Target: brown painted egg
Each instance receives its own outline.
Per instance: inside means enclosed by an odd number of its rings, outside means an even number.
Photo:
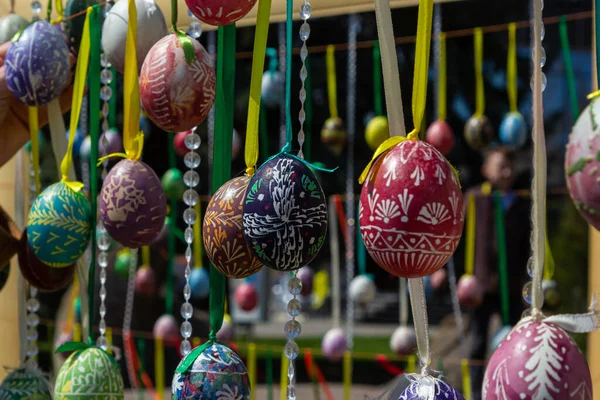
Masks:
[[[339,118],[330,118],[326,120],[324,125],[321,131],[321,142],[331,149],[334,154],[339,156],[343,150],[347,140],[347,133],[344,127],[343,121]]]
[[[247,277],[259,271],[264,266],[261,262],[252,252],[243,235],[242,209],[250,179],[247,175],[231,179],[218,189],[208,204],[203,223],[203,241],[206,253],[213,264],[221,273],[230,278],[239,279]]]
[[[474,116],[470,117],[464,128],[464,137],[468,145],[474,150],[478,151],[483,149],[492,141],[494,133],[493,128],[489,120],[486,116]]]
[[[369,253],[380,266],[393,275],[406,278],[415,278],[429,275],[440,269],[448,260],[455,251],[461,236],[464,222],[463,199],[458,179],[447,160],[430,144],[416,140],[404,140],[376,160],[372,166],[362,188],[359,210],[361,236]]]

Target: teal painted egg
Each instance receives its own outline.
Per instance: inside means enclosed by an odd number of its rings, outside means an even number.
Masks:
[[[20,368],[11,372],[4,380],[0,386],[0,399],[5,400],[52,400],[51,391],[49,383],[45,377],[37,370],[32,370],[25,368]]]
[[[65,267],[71,265],[79,259],[85,250],[89,241],[92,227],[90,222],[91,214],[91,207],[83,192],[75,192],[64,183],[60,182],[47,187],[36,199],[31,209],[27,222],[28,241],[36,256],[47,265],[54,267]]]
[[[516,147],[520,147],[524,145],[528,137],[527,125],[523,116],[518,112],[509,112],[504,118],[501,123],[499,131],[499,137],[503,144]]]
[[[54,391],[54,399],[57,400],[119,400],[124,399],[124,386],[119,366],[109,354],[95,346],[87,349],[78,351],[72,354],[65,362],[58,373],[55,384]]]

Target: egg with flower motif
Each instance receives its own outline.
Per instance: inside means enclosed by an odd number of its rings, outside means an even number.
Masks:
[[[204,350],[194,361],[187,371],[183,373],[175,372],[172,383],[173,400],[178,399],[214,400],[223,399],[250,400],[250,388],[249,379],[246,367],[238,354],[227,346],[219,343],[214,343]]]
[[[35,370],[26,368],[18,368],[8,374],[0,386],[0,399],[15,400],[51,400],[52,398],[50,385],[48,381],[39,370]]]
[[[131,248],[137,248],[152,243],[160,233],[163,228],[167,210],[166,205],[166,197],[162,189],[160,180],[152,169],[142,161],[131,160],[125,159],[116,164],[110,171],[104,181],[101,192],[99,204],[100,208],[100,217],[106,230],[112,238],[124,246]]]
[[[483,400],[511,400],[532,399],[567,400],[576,399],[589,400],[593,399],[590,371],[584,356],[572,338],[559,326],[545,322],[536,322],[530,319],[524,319],[512,330],[492,355],[485,372],[482,393]]]
[[[409,383],[398,399],[399,400],[464,400],[463,395],[450,385],[442,380],[431,376],[426,376],[418,374],[409,374],[407,376]]]
[[[418,140],[404,140],[378,158],[373,164],[363,184],[359,208],[360,230],[366,248],[378,265],[393,275],[406,278],[415,278],[430,275],[445,265],[456,249],[460,239],[464,222],[463,199],[457,176],[448,162],[432,145]]]
[[[224,26],[235,22],[247,15],[249,11],[253,8],[258,0],[185,0],[190,11],[201,21],[210,25],[217,26]]]
[[[66,183],[58,182],[45,189],[35,200],[30,211],[27,222],[27,230],[28,242],[37,258],[42,262],[52,267],[66,267],[75,263],[84,252],[90,239],[91,228],[91,210],[90,203],[82,192],[73,190]]]
[[[16,33],[27,26],[28,22],[25,18],[18,14],[15,13],[11,13],[0,18],[0,43],[5,43],[12,39]]]
[[[284,154],[270,159],[260,167],[250,181],[243,209],[243,228],[245,237],[255,255],[267,266],[277,271],[290,271],[295,270],[309,263],[317,254],[323,244],[327,230],[328,220],[328,213],[325,195],[315,175],[307,165],[294,157]]]
[[[139,81],[141,103],[150,119],[161,129],[170,132],[179,132],[192,129],[204,121],[213,105],[216,89],[216,76],[211,57],[201,44],[196,40],[190,40],[194,47],[195,60],[187,62],[184,54],[184,50],[176,34],[170,34],[156,43],[148,53],[141,70]]]
[[[48,103],[59,96],[68,85],[70,67],[69,62],[69,49],[58,25],[53,25],[44,20],[38,20],[24,29],[17,41],[11,43],[6,54],[5,63],[6,84],[10,92],[22,102],[29,106],[40,106]]]
[[[244,238],[242,216],[243,206],[250,180],[249,176],[240,176],[230,180],[220,187],[208,203],[203,222],[203,242],[206,254],[217,270],[227,277],[237,279],[245,278],[259,271],[263,266],[262,262],[252,251],[249,245]]]
[[[494,133],[493,128],[489,120],[485,115],[478,116],[471,116],[464,127],[464,137],[468,145],[474,150],[478,151],[483,149],[492,141]]]

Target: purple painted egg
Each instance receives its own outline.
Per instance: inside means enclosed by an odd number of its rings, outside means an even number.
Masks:
[[[376,295],[377,291],[375,284],[371,276],[364,275],[357,275],[351,282],[349,288],[349,295],[354,302],[360,305],[366,305],[374,300]]]
[[[122,143],[122,139],[116,129],[111,128],[106,131],[100,136],[99,145],[99,154],[101,157],[106,155],[123,151]]]
[[[463,307],[468,308],[476,308],[482,303],[483,299],[483,292],[478,280],[474,275],[463,275],[459,280],[457,286],[457,295],[459,302]]]
[[[308,263],[316,256],[324,241],[327,230],[328,214],[325,195],[316,177],[309,167],[300,161],[288,155],[281,155],[264,163],[251,179],[243,208],[243,220],[244,236],[254,252],[266,266],[279,271],[293,271]]]
[[[398,399],[399,400],[464,400],[463,395],[450,385],[442,380],[431,376],[425,376],[417,374],[411,374],[407,375],[409,383]]]
[[[151,267],[142,267],[136,272],[135,283],[135,288],[137,293],[141,295],[148,296],[154,296],[156,289],[156,277],[154,272]]]
[[[399,326],[394,332],[390,340],[390,347],[392,351],[396,354],[403,355],[408,355],[412,354],[415,350],[417,345],[416,340],[416,336],[414,328],[407,326]]]
[[[313,282],[314,274],[312,270],[309,266],[304,266],[298,270],[297,274],[297,278],[302,282],[302,286],[301,295],[304,296],[308,296],[312,293],[313,287]]]
[[[125,159],[116,164],[107,175],[101,190],[100,203],[100,216],[105,227],[110,236],[125,247],[136,248],[152,243],[160,233],[163,228],[167,210],[166,205],[166,197],[162,189],[161,182],[153,170],[144,162]]]
[[[153,328],[153,333],[154,337],[159,338],[170,340],[176,339],[180,336],[179,328],[177,322],[173,316],[169,314],[165,314],[160,317],[156,322]]]
[[[543,322],[534,322],[530,319],[522,320],[498,347],[490,359],[485,373],[482,392],[484,400],[514,400],[529,399],[570,400],[574,399],[593,400],[590,371],[584,356],[572,338],[562,329],[555,325]]]
[[[234,297],[236,305],[241,309],[248,312],[253,310],[258,305],[259,297],[258,293],[254,285],[246,282],[238,285],[235,291]]]
[[[53,25],[44,20],[38,20],[23,31],[18,41],[11,43],[5,58],[6,74],[6,83],[10,92],[22,102],[30,106],[40,106],[48,103],[59,96],[68,85],[70,67],[69,62],[69,48],[58,25]]]
[[[323,355],[330,361],[336,362],[340,361],[343,357],[345,352],[348,350],[348,346],[345,334],[343,330],[339,328],[332,328],[327,332],[323,338],[321,348]]]

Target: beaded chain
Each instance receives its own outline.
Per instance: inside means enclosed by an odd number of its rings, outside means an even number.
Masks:
[[[25,365],[31,370],[38,370],[37,356],[39,351],[37,346],[39,318],[38,313],[40,306],[39,300],[37,298],[38,289],[31,285],[29,285],[29,297],[26,302],[26,308],[27,312],[26,321],[27,325],[26,338],[27,344]],[[30,162],[29,176],[30,174],[29,187],[30,194],[29,199],[29,207],[31,207],[37,195],[35,183],[35,178],[32,159]],[[33,155],[31,151],[29,155]]]
[[[303,147],[305,140],[304,123],[306,119],[306,115],[304,105],[306,100],[307,92],[306,94],[305,84],[308,74],[306,66],[306,60],[308,56],[308,50],[306,43],[310,35],[310,27],[307,21],[311,15],[311,5],[309,1],[305,0],[300,8],[300,18],[304,21],[300,28],[299,34],[302,44],[300,54],[302,65],[300,72],[301,87],[299,97],[301,106],[298,119],[300,123],[300,127],[298,135],[299,151],[297,156],[304,159],[303,151]]]
[[[201,23],[197,20],[196,16],[188,10],[188,15],[191,19],[192,17],[192,22],[189,24],[187,34],[191,37],[197,40],[201,37],[202,33],[203,32]]]
[[[37,0],[33,0],[30,5],[33,13],[32,17],[32,21],[36,21],[40,19],[40,14],[42,10],[42,4],[41,2]]]

